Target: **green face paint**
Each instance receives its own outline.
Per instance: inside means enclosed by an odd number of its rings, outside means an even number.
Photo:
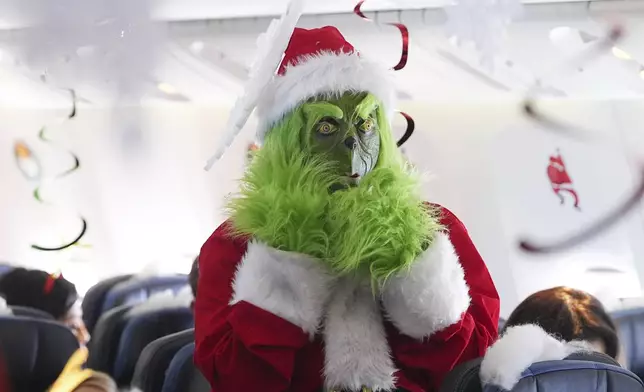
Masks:
[[[312,100],[302,105],[306,125],[301,135],[303,147],[312,155],[324,155],[337,169],[339,181],[331,187],[333,191],[357,185],[361,179],[377,165],[380,148],[380,131],[376,112],[378,108],[377,100],[372,95],[365,93],[348,93],[337,99]]]

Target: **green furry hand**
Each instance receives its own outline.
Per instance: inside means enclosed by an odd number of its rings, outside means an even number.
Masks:
[[[261,159],[262,150],[258,153],[260,160],[250,168],[244,179],[240,196],[232,201],[229,207],[235,228],[240,233],[249,234],[276,249],[304,254],[322,259],[328,255],[328,237],[324,229],[326,210],[328,199],[328,188],[332,181],[326,173],[329,171],[328,163],[304,161],[302,156],[294,156],[284,159]]]
[[[335,193],[331,197],[327,219],[327,231],[330,236],[330,261],[333,269],[341,273],[347,273],[360,269],[368,269],[373,279],[381,283],[391,275],[411,265],[433,237],[433,233],[440,228],[430,209],[424,205],[418,194],[418,183],[413,176],[401,170],[379,167],[363,178],[358,187]]]

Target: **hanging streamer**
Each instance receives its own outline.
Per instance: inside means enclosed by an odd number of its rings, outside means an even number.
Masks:
[[[402,39],[402,50],[399,62],[391,69],[397,71],[402,70],[407,64],[409,52],[409,33],[408,29],[404,24],[398,23],[385,23],[388,25],[396,27],[400,31]],[[407,123],[407,127],[405,133],[397,143],[397,147],[402,147],[410,138],[412,136],[415,129],[415,123],[412,117],[408,114],[402,111],[398,111],[405,119]],[[371,22],[375,22],[366,16],[361,9],[366,0],[360,0],[354,9],[354,13],[366,21]]]
[[[79,242],[84,236],[87,230],[87,222],[85,218],[80,215],[81,227],[78,234],[70,241],[61,245],[51,247],[34,244],[30,245],[33,249],[41,251],[50,252],[60,251],[71,247],[79,243]],[[79,170],[81,166],[79,157],[71,151],[67,150],[73,159],[73,163],[69,168],[54,176],[54,179],[60,179],[69,175]],[[74,90],[69,90],[72,101],[72,107],[70,112],[66,117],[64,121],[65,122],[72,120],[76,116],[77,110],[77,104],[76,95]],[[42,197],[42,192],[43,183],[41,182],[34,190],[33,195],[34,199],[41,204],[49,204]],[[38,137],[43,143],[54,144],[54,141],[47,137],[47,127],[45,126],[40,129]]]
[[[410,139],[414,132],[415,128],[415,122],[411,116],[404,112],[400,111],[397,112],[402,115],[405,119],[407,123],[407,127],[405,132],[403,136],[397,141],[397,147],[401,147]]]
[[[575,233],[569,235],[558,241],[540,244],[530,239],[519,240],[519,246],[521,250],[531,253],[550,253],[566,250],[590,240],[603,233],[615,225],[636,207],[644,196],[644,163],[642,159],[638,159],[635,153],[627,151],[628,155],[641,162],[639,172],[640,182],[634,191],[620,204],[595,222]],[[554,118],[540,111],[536,104],[535,92],[537,91],[538,82],[528,93],[522,107],[525,114],[533,121],[539,124],[546,130],[558,133],[577,140],[601,142],[605,144],[612,142],[599,136],[601,133],[582,129]],[[579,64],[594,59],[613,47],[618,40],[623,37],[623,29],[619,26],[614,26],[604,38],[600,40],[587,51],[582,53],[572,64],[568,63],[566,68],[575,69],[579,68]]]
[[[408,29],[404,24],[398,23],[385,23],[388,25],[396,27],[400,31],[402,38],[402,51],[401,56],[399,62],[392,69],[396,71],[402,70],[406,66],[408,58],[409,44],[409,33]],[[366,21],[373,22],[373,20],[364,15],[364,14],[361,10],[362,5],[364,4],[366,0],[360,0],[354,9],[354,13]]]

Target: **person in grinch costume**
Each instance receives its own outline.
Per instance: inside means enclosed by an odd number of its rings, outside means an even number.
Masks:
[[[257,101],[260,145],[242,178],[240,194],[230,202],[230,219],[221,225],[204,244],[199,255],[200,273],[195,309],[195,362],[216,392],[437,391],[446,373],[464,361],[480,357],[497,338],[500,299],[486,267],[462,223],[447,209],[422,201],[419,181],[397,148],[390,126],[395,91],[389,70],[359,54],[337,29],[331,26],[310,30],[297,28],[286,36],[288,45],[279,55],[280,65]]]

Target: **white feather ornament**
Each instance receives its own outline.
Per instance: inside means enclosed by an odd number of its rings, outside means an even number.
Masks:
[[[257,41],[258,47],[256,56],[250,72],[249,79],[246,84],[244,94],[237,99],[228,120],[222,142],[215,153],[207,162],[205,170],[210,170],[215,163],[220,159],[242,129],[255,108],[259,99],[264,93],[269,84],[274,80],[276,72],[283,58],[284,54],[297,23],[302,13],[304,0],[291,0],[285,12],[279,20],[273,20],[265,33],[259,36]]]

